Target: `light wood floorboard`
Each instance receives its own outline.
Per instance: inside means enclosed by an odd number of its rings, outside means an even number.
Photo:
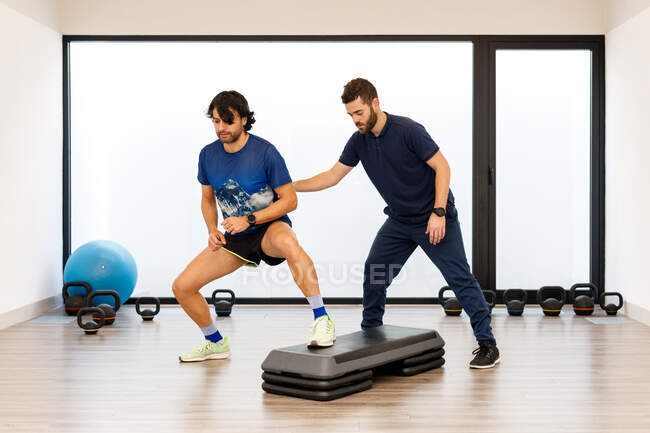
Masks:
[[[230,360],[180,364],[177,355],[201,342],[201,333],[178,307],[165,307],[152,323],[143,322],[129,305],[120,309],[115,326],[102,328],[97,336],[85,336],[75,323],[61,324],[22,323],[0,331],[0,432],[241,432],[264,431],[293,432],[368,432],[372,431],[427,432],[650,432],[650,328],[635,321],[612,324],[594,324],[566,309],[559,318],[544,317],[538,307],[528,307],[524,317],[509,317],[501,306],[493,312],[493,327],[502,355],[502,364],[493,370],[477,371],[467,368],[476,345],[465,313],[459,318],[445,317],[439,306],[388,306],[385,324],[437,329],[446,341],[445,367],[412,377],[378,377],[371,390],[330,402],[317,402],[268,394],[261,391],[261,362],[272,348],[305,342],[310,332],[311,312],[307,306],[236,306],[231,318],[219,319],[216,324],[231,340],[233,355]],[[339,335],[359,330],[361,307],[327,307],[335,321]],[[594,317],[605,317],[600,311]]]

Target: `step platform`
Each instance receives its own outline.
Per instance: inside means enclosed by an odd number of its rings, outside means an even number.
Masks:
[[[263,389],[267,392],[277,394],[322,401],[332,400],[372,388],[372,374],[384,374],[409,376],[440,367],[444,364],[444,341],[436,331],[432,330],[386,325],[337,337],[335,344],[328,348],[311,348],[303,344],[272,350],[262,364]]]

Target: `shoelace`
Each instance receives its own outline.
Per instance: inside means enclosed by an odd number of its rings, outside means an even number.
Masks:
[[[327,318],[325,319],[318,320],[313,324],[312,329],[312,331],[316,331],[315,330],[321,322],[325,321],[326,322],[325,326],[328,333],[332,331],[332,323],[329,318]]]
[[[198,346],[196,350],[197,350],[200,352],[207,352],[209,347],[210,347],[210,342],[209,340],[205,340],[200,346]]]
[[[480,346],[472,352],[473,355],[477,355],[478,354],[481,356],[487,356],[488,353],[490,349],[490,347],[486,346]]]
[[[326,322],[326,331],[329,333],[333,331],[332,326],[332,322],[328,319]]]

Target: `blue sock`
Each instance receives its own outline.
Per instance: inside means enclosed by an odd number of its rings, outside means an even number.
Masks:
[[[314,315],[314,319],[316,319],[327,314],[322,300],[322,296],[320,294],[312,296],[306,298],[312,308]]]
[[[219,332],[216,328],[214,324],[215,323],[213,323],[209,325],[209,326],[201,328],[202,333],[203,332],[205,339],[210,341],[214,343],[220,343],[223,339],[222,335]]]
[[[317,308],[316,308],[312,310],[314,315],[314,319],[316,319],[327,314],[326,310],[324,306],[321,307]]]
[[[223,341],[223,338],[219,331],[217,330],[214,334],[206,335],[205,338],[206,339],[214,343],[219,343]]]

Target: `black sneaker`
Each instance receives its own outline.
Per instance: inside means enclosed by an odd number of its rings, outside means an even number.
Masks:
[[[476,355],[470,363],[470,368],[483,369],[491,368],[500,362],[500,357],[498,348],[494,345],[489,342],[485,341],[480,343],[479,347],[471,353]]]

